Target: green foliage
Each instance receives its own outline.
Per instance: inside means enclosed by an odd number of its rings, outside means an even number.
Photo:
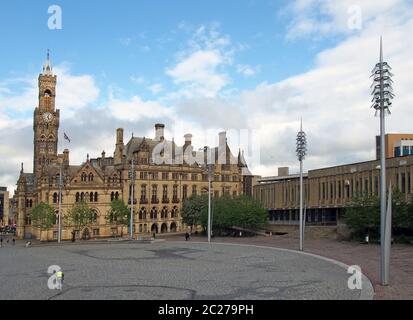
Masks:
[[[115,200],[111,202],[111,207],[107,214],[106,219],[109,223],[115,223],[117,224],[129,226],[130,224],[130,210],[122,200]]]
[[[246,196],[242,196],[235,198],[231,198],[227,196],[212,200],[212,228],[218,233],[222,230],[234,227],[251,228],[256,228],[261,226],[267,222],[268,215],[266,209],[262,208],[253,198]],[[182,215],[186,224],[191,225],[201,224],[206,230],[208,219],[208,200],[207,196],[197,196],[189,199],[184,205]]]
[[[88,206],[86,202],[82,202],[76,203],[73,207],[67,214],[65,218],[66,218],[67,223],[71,225],[77,227],[75,228],[80,229],[90,224],[94,221],[95,216],[93,210]]]
[[[353,231],[353,235],[357,237],[364,237],[367,233],[374,237],[378,238],[380,234],[380,202],[378,197],[365,194],[355,198],[345,210],[345,214],[344,218],[349,228]],[[409,203],[405,201],[405,195],[398,190],[396,188],[392,193],[392,224],[393,234],[397,235],[404,234],[411,234],[413,231],[413,204]]]
[[[193,227],[193,226],[201,224],[201,217],[203,210],[207,210],[208,204],[208,198],[207,194],[202,196],[193,196],[188,199],[184,201],[182,211],[182,218],[183,222],[189,226]]]
[[[31,214],[32,225],[41,229],[49,229],[53,227],[55,225],[56,221],[56,215],[54,209],[48,204],[42,202],[36,206],[32,209]]]

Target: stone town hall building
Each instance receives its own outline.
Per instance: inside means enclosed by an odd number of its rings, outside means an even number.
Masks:
[[[172,141],[167,141],[164,136],[164,125],[157,123],[154,139],[133,137],[125,145],[123,129],[117,129],[114,156],[109,158],[103,151],[101,157],[94,159],[87,157],[87,161],[79,165],[70,164],[68,149],[64,150],[62,154],[58,154],[59,123],[60,112],[55,105],[57,77],[53,73],[51,64],[48,58],[38,79],[39,93],[39,106],[35,109],[33,122],[34,138],[33,173],[25,173],[22,165],[13,201],[17,225],[17,236],[21,238],[28,237],[57,239],[57,226],[48,231],[47,235],[31,224],[30,212],[34,206],[42,202],[50,204],[58,211],[60,170],[62,169],[63,190],[62,195],[62,217],[70,210],[76,202],[86,201],[95,213],[95,221],[81,231],[63,224],[62,239],[70,239],[72,231],[77,232],[78,236],[96,238],[114,236],[129,232],[124,227],[122,231],[119,226],[108,224],[106,217],[112,200],[121,198],[126,204],[131,205],[131,183],[129,173],[134,159],[136,176],[134,199],[135,236],[148,234],[154,232],[159,233],[178,232],[184,229],[180,213],[183,201],[190,196],[208,193],[208,177],[205,166],[187,160],[188,155],[206,157],[207,152],[195,152],[191,143],[192,134],[185,135],[185,146],[179,147]],[[224,194],[236,197],[252,187],[247,185],[250,175],[243,156],[234,157],[229,149],[226,138],[226,133],[221,133],[219,146],[214,149],[215,175],[213,179],[213,196],[218,197]],[[155,163],[152,154],[160,143],[171,148],[173,162]],[[217,161],[223,154],[225,161]]]

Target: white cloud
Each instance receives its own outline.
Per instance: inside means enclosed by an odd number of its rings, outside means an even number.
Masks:
[[[174,82],[179,85],[182,84],[186,85],[182,91],[184,96],[189,97],[196,96],[215,97],[219,92],[228,82],[228,77],[224,74],[217,72],[217,68],[224,62],[220,52],[216,50],[211,50],[207,51],[201,50],[202,51],[197,51],[189,56],[184,60],[180,62],[173,68],[167,70],[167,74],[173,78]]]
[[[229,36],[223,35],[219,32],[219,23],[214,23],[209,26],[202,25],[194,31],[187,45],[186,49],[177,53],[177,64],[166,69],[166,74],[171,77],[174,83],[179,86],[179,90],[173,94],[169,95],[170,98],[182,98],[203,97],[212,98],[217,96],[225,86],[229,84],[231,80],[224,70],[224,67],[232,64],[235,48],[233,47]]]
[[[142,76],[130,76],[130,79],[131,81],[140,85],[145,83],[145,78]]]
[[[294,17],[288,27],[287,38],[292,39],[311,36],[318,38],[327,36],[333,34],[341,33],[350,34],[359,29],[354,27],[354,19],[361,18],[360,25],[355,25],[363,28],[367,24],[376,19],[386,11],[396,11],[403,12],[406,2],[402,0],[380,0],[382,1],[370,0],[357,1],[351,0],[341,0],[337,1],[325,0],[295,0],[286,9],[282,10],[282,14],[292,14]]]
[[[107,108],[111,115],[113,117],[120,120],[129,121],[139,121],[143,119],[150,119],[169,118],[171,115],[171,110],[164,106],[160,102],[154,101],[143,101],[139,96],[135,96],[128,100],[124,100],[113,98],[108,101]]]
[[[163,91],[163,86],[160,84],[156,84],[149,86],[148,90],[149,89],[152,93],[153,95],[157,95],[161,92]]]
[[[255,66],[255,67],[248,65],[239,64],[238,66],[237,64],[237,72],[245,77],[251,77],[255,75],[260,72],[261,68],[261,66]]]
[[[131,39],[133,38],[127,37],[123,38],[120,38],[119,40],[120,44],[126,47],[129,47],[131,44],[133,40]]]

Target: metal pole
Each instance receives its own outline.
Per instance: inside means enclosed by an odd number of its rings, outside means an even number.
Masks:
[[[301,159],[300,164],[300,251],[303,251],[303,238],[304,234],[303,221],[303,163]]]
[[[134,164],[134,160],[132,160],[131,169],[131,205],[130,224],[130,240],[134,240],[134,225],[133,227],[134,219],[134,189],[135,179]]]
[[[208,243],[212,242],[211,241],[211,174],[212,173],[208,172]]]
[[[381,185],[380,200],[381,222],[381,270],[380,274],[381,280],[382,285],[388,285],[388,267],[386,264],[386,258],[385,260],[386,252],[385,242],[386,238],[386,230],[385,226],[386,218],[386,158],[385,133],[385,118],[384,95],[384,90],[383,67],[383,57],[382,46],[381,44],[380,61],[380,121],[381,143]]]
[[[60,245],[61,241],[61,237],[62,233],[61,228],[61,220],[62,202],[62,163],[60,166],[59,185],[59,204],[58,223],[58,242]]]

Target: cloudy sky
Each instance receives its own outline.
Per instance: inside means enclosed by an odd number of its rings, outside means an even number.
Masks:
[[[309,155],[305,163],[306,169],[375,159],[375,136],[379,131],[379,123],[370,107],[370,73],[379,57],[379,38],[383,35],[385,59],[393,66],[396,98],[387,126],[388,132],[411,132],[413,97],[410,80],[413,73],[413,2],[408,0],[298,0],[294,1],[242,0],[100,1],[24,1],[0,2],[0,114],[0,184],[13,190],[22,161],[28,173],[32,170],[33,129],[32,116],[37,103],[37,78],[49,47],[55,72],[58,77],[57,104],[61,112],[61,135],[65,132],[73,139],[69,147],[60,141],[59,149],[70,147],[72,163],[81,163],[89,152],[92,158],[99,156],[104,149],[107,154],[113,154],[116,128],[125,127],[125,136],[154,136],[153,125],[158,122],[165,123],[167,138],[183,143],[185,133],[193,133],[196,148],[217,143],[218,131],[229,130],[231,147],[238,151],[237,132],[249,132],[250,140],[260,150],[258,157],[256,147],[246,150],[254,174],[275,175],[278,166],[289,166],[296,171],[295,140],[301,116],[309,139]],[[50,30],[48,9],[51,4],[59,5],[62,11],[62,30]]]

